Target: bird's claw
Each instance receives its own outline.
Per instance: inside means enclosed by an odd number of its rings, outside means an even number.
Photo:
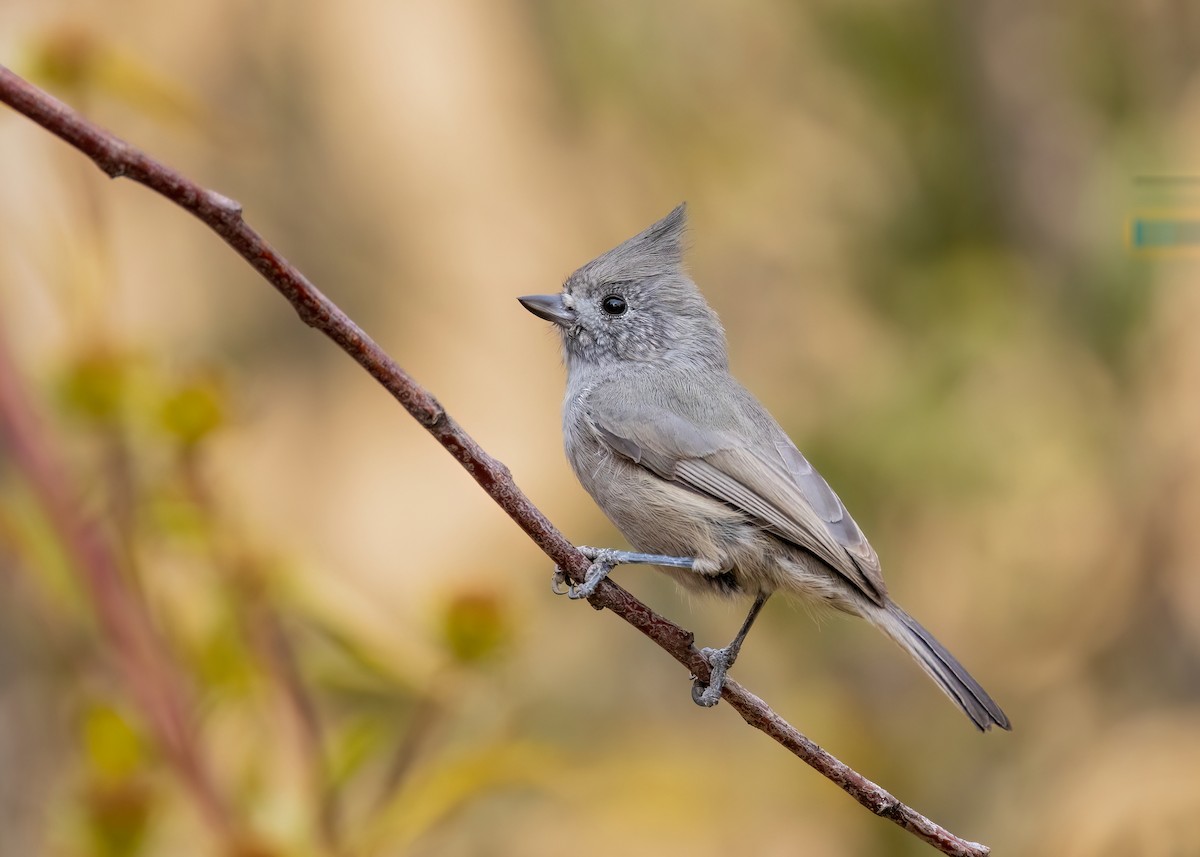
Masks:
[[[557,595],[566,594],[571,601],[589,598],[617,564],[616,551],[610,549],[581,546],[577,549],[592,562],[583,582],[577,585],[571,582],[562,568],[556,565],[550,591]]]
[[[568,597],[573,600],[586,599],[592,595],[602,581],[606,579],[617,563],[614,550],[606,549],[599,549],[583,547],[579,550],[592,561],[585,578],[584,582],[572,588],[568,593]]]
[[[551,593],[561,596],[570,592],[570,586],[564,586],[567,582],[567,578],[563,569],[559,566],[555,566],[551,584]]]
[[[692,698],[695,703],[703,707],[713,707],[719,702],[730,665],[730,653],[728,648],[716,649],[706,647],[701,650],[700,654],[710,666],[710,677],[706,686],[698,677],[694,678],[692,689]]]

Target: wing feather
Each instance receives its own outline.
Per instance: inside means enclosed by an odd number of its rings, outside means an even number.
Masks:
[[[676,481],[739,510],[765,529],[817,556],[874,602],[881,605],[886,592],[876,554],[833,490],[776,425],[774,443],[749,446],[728,432],[702,428],[664,408],[647,406],[619,411],[594,400],[588,406],[589,417],[600,436],[614,452],[665,479]]]

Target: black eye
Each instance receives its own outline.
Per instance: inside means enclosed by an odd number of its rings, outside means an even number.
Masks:
[[[627,309],[627,304],[624,298],[618,295],[613,294],[607,296],[602,300],[601,305],[604,312],[610,315],[617,316],[624,314]]]

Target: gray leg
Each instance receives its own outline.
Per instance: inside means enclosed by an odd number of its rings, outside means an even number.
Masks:
[[[692,569],[695,562],[694,558],[668,556],[580,546],[577,549],[592,561],[584,582],[577,586],[568,586],[565,590],[561,588],[566,579],[565,575],[561,568],[556,567],[551,589],[556,594],[567,594],[570,599],[583,599],[592,595],[598,586],[609,574],[614,567],[620,564],[645,564]]]
[[[692,694],[695,703],[705,707],[712,707],[719,701],[728,670],[733,666],[745,638],[770,594],[760,592],[751,608],[734,640],[727,646],[720,649],[705,648],[700,651],[710,666],[710,679],[706,688],[697,678],[693,683]]]

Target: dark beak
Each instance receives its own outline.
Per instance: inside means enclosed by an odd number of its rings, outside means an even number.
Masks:
[[[531,295],[517,298],[518,300],[528,311],[541,318],[564,327],[574,324],[575,320],[575,312],[564,305],[562,294],[554,294],[552,295]]]

